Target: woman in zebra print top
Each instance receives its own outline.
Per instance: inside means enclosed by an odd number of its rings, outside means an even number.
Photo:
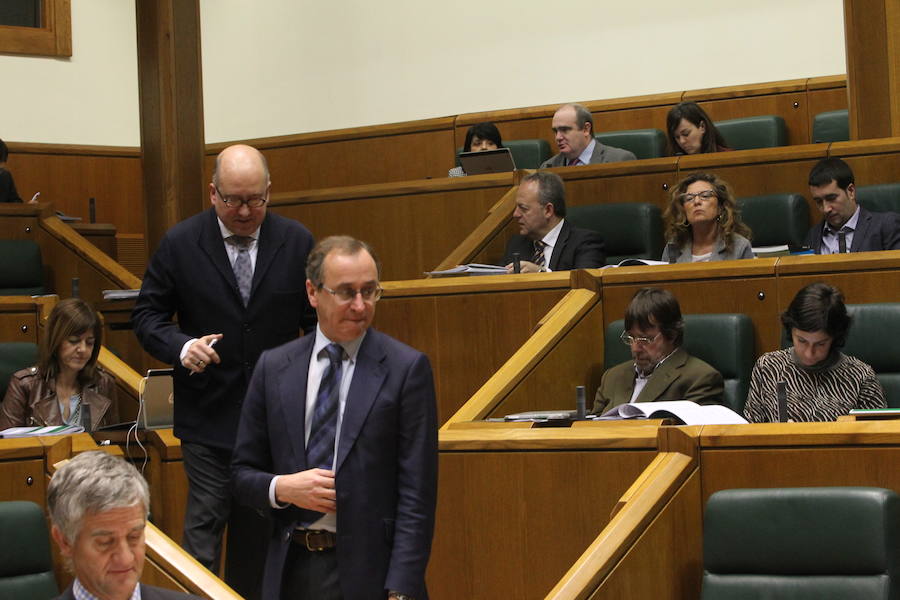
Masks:
[[[779,422],[777,392],[778,382],[785,382],[787,399],[787,420],[793,422],[833,421],[855,408],[884,408],[886,404],[883,390],[870,366],[854,357],[839,352],[844,343],[851,323],[839,289],[823,283],[813,283],[800,290],[781,317],[786,332],[793,341],[793,347],[764,354],[757,361],[751,377],[750,391],[744,409],[744,416],[751,422]]]

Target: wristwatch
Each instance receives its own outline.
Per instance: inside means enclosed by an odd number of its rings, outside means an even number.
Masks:
[[[389,590],[388,595],[389,600],[391,599],[396,600],[415,600],[415,597],[393,590]]]

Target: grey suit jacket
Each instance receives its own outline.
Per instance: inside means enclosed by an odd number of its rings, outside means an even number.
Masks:
[[[716,248],[710,257],[709,262],[742,259],[748,259],[755,258],[749,240],[738,234],[733,234],[734,239],[731,250],[727,252],[724,239],[720,238],[717,243]],[[680,251],[675,261],[677,263],[692,263],[692,249],[690,244],[686,244]],[[670,260],[669,249],[668,244],[663,253],[661,260],[667,262]]]
[[[900,249],[900,215],[893,212],[871,212],[861,206],[856,228],[854,232],[850,252],[858,252]],[[824,220],[810,228],[807,236],[806,243],[817,254],[821,253],[822,245],[822,236],[825,224]]]
[[[721,403],[724,390],[723,376],[707,363],[688,354],[684,348],[679,348],[661,364],[651,376],[637,398],[636,402],[644,402],[686,400],[704,404]],[[595,397],[594,412],[600,414],[616,406],[630,402],[634,389],[635,374],[633,362],[629,361],[609,369],[604,373]]]
[[[605,145],[597,141],[590,160],[590,164],[596,164],[632,160],[636,160],[636,156],[631,152],[627,150],[615,147]],[[562,154],[558,154],[541,164],[540,168],[546,168],[566,166],[566,159]]]

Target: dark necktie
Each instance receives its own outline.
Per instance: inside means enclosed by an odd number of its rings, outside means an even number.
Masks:
[[[580,158],[576,158],[571,160],[570,161],[568,165],[569,166],[579,166],[581,163]]]
[[[532,261],[535,264],[539,267],[543,268],[545,265],[544,249],[547,244],[541,240],[535,240],[533,243],[534,247],[534,251]]]
[[[233,269],[244,306],[248,305],[252,284],[253,272],[249,252],[249,248],[253,238],[248,236],[241,236],[233,235],[226,239],[233,246],[238,250],[238,255],[233,265]]]
[[[839,253],[843,254],[847,252],[846,239],[846,232],[842,230],[838,232],[838,241]]]
[[[325,347],[330,362],[323,373],[315,404],[313,419],[306,451],[308,468],[321,468],[329,470],[333,469],[335,439],[339,401],[339,394],[342,372],[343,349],[340,345],[332,343]]]

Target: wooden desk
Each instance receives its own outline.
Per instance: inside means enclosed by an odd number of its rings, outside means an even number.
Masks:
[[[70,224],[72,228],[83,237],[115,261],[118,261],[118,254],[116,232],[115,226],[111,224],[99,223],[87,223],[77,222]]]

